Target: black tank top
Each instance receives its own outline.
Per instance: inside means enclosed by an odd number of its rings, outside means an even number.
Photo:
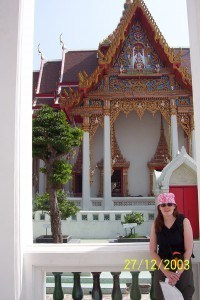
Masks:
[[[179,224],[178,226],[178,222],[183,222],[184,217],[183,215],[179,215],[174,222],[170,229],[163,225],[161,232],[155,234],[157,235],[158,253],[161,259],[171,259],[172,257],[172,253],[175,251],[179,252],[182,254],[185,252],[184,247],[184,241],[183,230],[181,230]]]

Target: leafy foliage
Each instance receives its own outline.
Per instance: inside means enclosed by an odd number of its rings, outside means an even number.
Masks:
[[[68,200],[67,197],[66,193],[62,190],[59,190],[57,193],[58,206],[61,213],[62,219],[65,219],[76,214],[79,210],[79,209],[74,202]],[[40,210],[49,214],[50,212],[50,203],[49,194],[47,193],[42,194],[44,195],[36,195],[36,196],[33,201],[33,210],[34,212]]]
[[[60,110],[55,112],[51,107],[46,106],[42,106],[33,120],[33,156],[44,161],[44,167],[40,170],[47,175],[47,193],[36,197],[34,201],[34,210],[41,210],[50,212],[51,220],[51,229],[54,243],[62,242],[61,217],[64,219],[76,213],[78,208],[71,202],[67,201],[66,196],[58,191],[64,183],[65,184],[71,178],[72,167],[67,162],[65,157],[72,151],[75,146],[80,146],[82,139],[83,131],[79,128],[72,127],[66,120],[66,116],[64,112]]]
[[[71,177],[72,170],[72,166],[71,164],[67,164],[66,160],[62,159],[60,160],[55,160],[53,164],[53,171],[50,175],[49,173],[49,180],[53,185],[55,188],[59,188],[61,184],[65,184],[72,176]],[[47,171],[48,170],[44,167],[45,168],[40,168],[40,171],[45,174]]]
[[[127,223],[137,223],[137,225],[141,225],[144,221],[144,217],[142,213],[137,212],[133,212],[129,214],[126,214],[124,217],[124,222],[122,222],[122,224]]]
[[[33,156],[41,159],[45,161],[47,159],[51,157],[56,157],[62,154],[66,154],[70,152],[72,148],[81,144],[82,136],[82,130],[78,128],[73,128],[70,124],[66,122],[66,116],[64,112],[60,110],[55,112],[51,107],[46,106],[42,106],[42,107],[37,113],[36,118],[33,119]]]

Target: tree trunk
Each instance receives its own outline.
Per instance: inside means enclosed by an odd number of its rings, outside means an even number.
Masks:
[[[47,171],[46,176],[47,174],[47,191],[49,195],[50,205],[50,213],[51,225],[51,229],[53,241],[53,243],[63,243],[63,239],[61,227],[61,213],[59,209],[58,204],[56,192],[56,190],[49,179],[49,174],[51,174],[51,171],[52,165],[49,164],[48,167],[46,162],[46,167]]]
[[[53,243],[63,243],[63,240],[61,228],[61,214],[59,210],[57,199],[56,190],[50,186],[49,188],[50,206],[51,227],[51,228],[53,240]]]

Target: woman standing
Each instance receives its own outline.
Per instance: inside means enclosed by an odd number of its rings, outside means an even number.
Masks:
[[[193,247],[193,235],[190,221],[178,212],[177,206],[175,200],[175,195],[172,193],[163,193],[158,196],[158,214],[151,228],[150,245],[150,256],[156,261],[157,269],[154,273],[154,282],[155,300],[164,300],[162,291],[160,286],[159,281],[165,281],[165,278],[168,278],[169,284],[173,286],[175,285],[181,292],[183,294],[184,300],[191,300],[194,292],[194,286],[191,262],[191,258]],[[175,254],[179,256],[178,259],[175,259]],[[182,260],[179,260],[181,256]]]

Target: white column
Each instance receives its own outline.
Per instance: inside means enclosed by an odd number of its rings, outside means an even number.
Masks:
[[[32,243],[32,182],[31,178],[32,162],[32,137],[31,133],[32,113],[32,64],[33,42],[34,6],[34,1],[8,0],[1,0],[0,25],[0,39],[1,41],[0,54],[1,75],[0,86],[1,99],[3,99],[2,108],[0,111],[0,133],[1,147],[0,151],[1,159],[0,184],[1,198],[0,220],[1,224],[0,229],[0,235],[2,238],[0,250],[0,266],[1,270],[0,291],[2,297],[8,300],[19,300],[21,295],[22,285],[23,253],[26,245]]]
[[[195,130],[196,152],[197,171],[198,179],[198,187],[200,187],[200,117],[199,119],[200,113],[200,84],[199,86],[200,78],[200,59],[199,61],[200,55],[200,0],[187,0],[188,19],[189,27],[190,48],[191,60],[192,78],[193,94],[194,116]],[[199,221],[200,219],[200,201],[198,201],[199,217]],[[198,199],[200,199],[200,188],[198,190]],[[200,226],[200,221],[199,223]]]
[[[104,209],[107,210],[111,210],[112,208],[111,189],[111,154],[110,135],[110,117],[109,115],[105,115],[104,118]]]
[[[178,131],[177,114],[174,99],[172,99],[171,102],[171,153],[172,159],[175,158],[178,153]]]
[[[83,127],[84,131],[83,136],[83,163],[82,182],[82,206],[83,210],[89,210],[90,208],[90,151],[89,132],[89,117],[84,117],[84,122]]]

